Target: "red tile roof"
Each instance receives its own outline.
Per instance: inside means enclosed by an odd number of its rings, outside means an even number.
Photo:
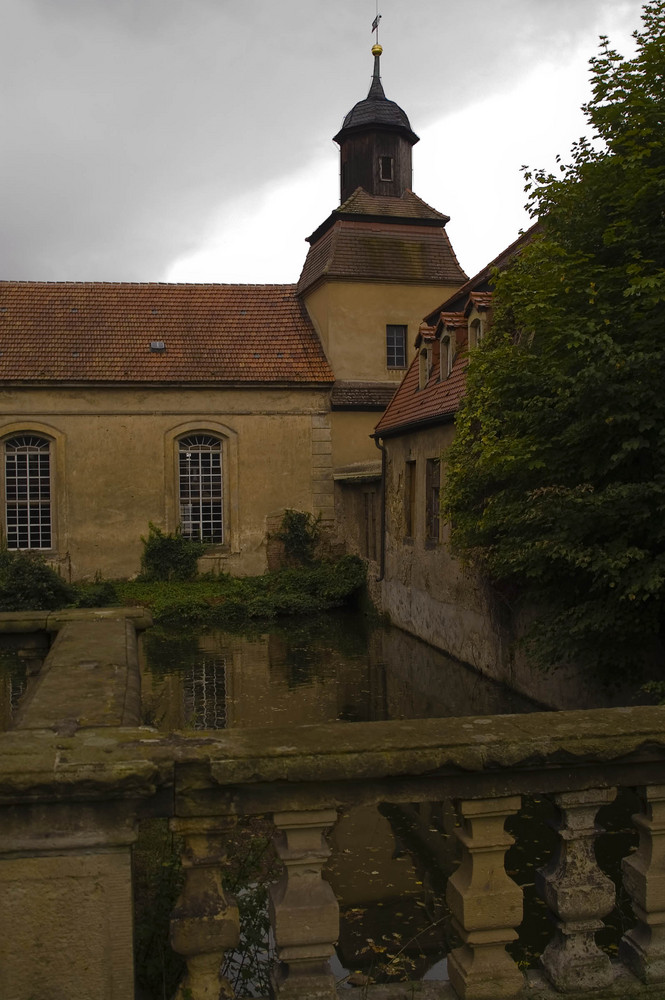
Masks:
[[[331,383],[335,380],[310,319],[293,285],[259,285],[0,282],[0,380],[5,382],[242,383]],[[150,350],[153,342],[164,344],[164,350]]]
[[[415,356],[399,388],[375,429],[375,434],[379,437],[388,437],[407,428],[416,430],[418,426],[451,418],[457,410],[464,392],[467,357],[466,351],[458,351],[451,373],[444,381],[439,381],[439,352],[434,350],[432,371],[427,384],[423,389],[419,389],[419,355]]]
[[[331,398],[331,409],[336,410],[384,410],[396,392],[397,383],[382,383],[343,381],[337,381],[333,387]]]
[[[441,227],[396,224],[387,219],[383,222],[353,221],[339,220],[312,246],[307,256],[298,285],[298,293],[303,293],[322,278],[345,280],[368,280],[413,283],[440,283],[457,284],[465,280],[465,276],[456,258],[445,230]]]
[[[470,303],[480,309],[486,309],[491,307],[492,301],[492,291],[472,291],[469,295]]]

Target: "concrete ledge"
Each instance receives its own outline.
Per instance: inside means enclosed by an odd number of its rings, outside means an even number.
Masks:
[[[41,729],[53,727],[62,732],[82,727],[110,727],[140,724],[141,717],[139,668],[136,646],[136,631],[132,621],[121,618],[88,619],[63,622],[39,674],[17,712],[14,724],[15,729]]]
[[[55,611],[36,611],[0,612],[0,633],[17,633],[41,631],[57,632],[67,622],[93,621],[115,619],[130,619],[137,631],[144,630],[152,626],[153,622],[150,612],[142,606],[128,606],[130,607],[78,608],[63,609]]]

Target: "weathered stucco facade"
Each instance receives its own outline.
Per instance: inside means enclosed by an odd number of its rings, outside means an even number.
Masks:
[[[318,511],[330,523],[333,510],[329,392],[310,390],[222,389],[46,388],[5,391],[1,398],[0,435],[6,440],[27,429],[52,442],[53,545],[48,554],[67,578],[126,577],[139,571],[142,538],[151,522],[170,532],[178,528],[178,440],[195,432],[213,433],[221,442],[225,538],[222,544],[210,545],[202,563],[210,568],[243,575],[263,572],[266,562],[267,521],[288,507]],[[31,414],[29,419],[16,420],[15,413]]]

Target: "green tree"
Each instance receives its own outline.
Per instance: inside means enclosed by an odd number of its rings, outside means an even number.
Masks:
[[[665,0],[645,4],[633,58],[622,58],[603,37],[598,56],[591,60],[592,97],[584,108],[592,134],[574,145],[570,163],[559,163],[559,175],[525,171],[531,216],[541,220],[541,231],[505,271],[495,277],[495,315],[491,332],[470,360],[466,397],[458,417],[456,438],[448,454],[448,477],[442,505],[451,522],[453,547],[497,582],[506,595],[524,600],[539,610],[529,637],[532,653],[545,665],[568,661],[609,670],[625,670],[646,647],[660,649],[665,607]]]

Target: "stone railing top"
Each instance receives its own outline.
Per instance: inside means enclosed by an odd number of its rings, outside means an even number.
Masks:
[[[573,771],[595,768],[594,782],[604,784],[607,765],[654,765],[660,774],[665,756],[665,707],[653,706],[521,715],[319,725],[312,726],[161,734],[150,728],[106,728],[56,732],[52,730],[10,731],[0,736],[0,802],[73,798],[148,796],[170,787],[190,788],[275,785],[292,788],[306,783],[329,787],[338,782],[364,784],[398,780],[463,778],[468,784],[471,774],[491,779],[494,795],[539,788],[544,776],[560,774],[569,788]]]
[[[122,618],[131,620],[137,630],[148,629],[153,623],[151,613],[143,606],[130,606],[128,607],[79,608],[64,609],[53,611],[34,611],[0,612],[0,633],[21,633],[41,631],[57,632],[68,622],[104,620]]]

